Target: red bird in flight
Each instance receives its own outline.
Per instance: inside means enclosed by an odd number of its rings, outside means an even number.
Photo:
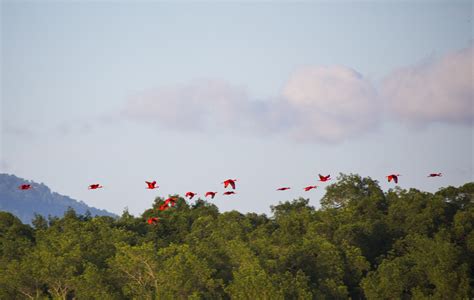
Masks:
[[[87,188],[90,189],[96,189],[101,188],[104,187],[99,184],[92,184]]]
[[[149,219],[148,217],[147,223],[150,224],[157,224],[159,220],[159,218],[155,217],[150,217]]]
[[[170,207],[174,207],[176,203],[176,198],[172,197],[166,199],[162,205],[159,208],[160,211],[163,211],[169,208]]]
[[[398,177],[402,175],[398,174],[391,174],[387,176],[386,176],[388,180],[388,182],[391,182],[393,180],[397,185],[398,181]]]
[[[428,177],[442,177],[442,173],[432,173],[427,176]]]
[[[20,190],[27,190],[32,188],[33,187],[29,184],[23,184],[18,187]]]
[[[277,191],[283,191],[291,189],[290,187],[280,187],[282,188],[278,188]]]
[[[217,193],[218,192],[216,192],[209,191],[205,193],[205,197],[211,196],[212,199],[214,199],[214,198]]]
[[[164,203],[165,204],[170,204],[171,202],[171,206],[174,206],[177,200],[177,198],[175,197],[171,197],[167,199],[166,199]]]
[[[228,192],[224,192],[223,195],[228,195],[237,194],[233,191],[226,191]]]
[[[324,176],[320,174],[317,175],[319,175],[319,179],[321,179],[318,181],[325,182],[331,179],[330,176],[331,175]]]
[[[156,185],[156,181],[151,182],[145,181],[148,186],[147,189],[153,189],[158,188],[160,187]]]
[[[235,182],[238,180],[236,179],[228,179],[223,182],[222,183],[224,184],[224,188],[227,188],[229,185],[233,188],[231,189],[235,189]]]
[[[189,199],[191,199],[197,194],[192,192],[187,192],[185,195],[185,197],[189,197]]]
[[[308,186],[303,189],[306,191],[310,191],[311,189],[315,189],[318,187],[314,185],[315,186]]]

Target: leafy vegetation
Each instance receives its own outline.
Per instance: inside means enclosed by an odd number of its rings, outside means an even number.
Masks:
[[[125,211],[121,217],[78,215],[71,208],[60,218],[36,217],[32,226],[24,224],[10,213],[0,211],[0,299],[348,299],[466,299],[474,297],[474,182],[458,187],[444,188],[433,194],[414,189],[406,190],[396,188],[384,193],[376,181],[356,175],[341,175],[338,181],[328,187],[319,210],[314,209],[305,198],[272,206],[272,217],[252,213],[244,214],[235,211],[220,213],[213,204],[200,200],[190,205],[181,197],[175,207],[160,213],[158,225],[147,225],[146,218],[157,215],[163,199],[157,198],[152,207],[137,219]]]

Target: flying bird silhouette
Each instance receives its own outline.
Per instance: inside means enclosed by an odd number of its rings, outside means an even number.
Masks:
[[[191,199],[197,194],[192,192],[187,192],[185,195],[185,197],[189,197],[189,199]]]
[[[147,189],[153,189],[158,188],[160,187],[156,185],[156,181],[151,182],[147,181],[145,181],[148,186]]]
[[[217,193],[218,192],[216,192],[209,191],[205,193],[205,197],[211,196],[212,199],[214,199],[214,198]]]
[[[330,176],[331,175],[324,176],[320,174],[317,175],[319,175],[319,179],[321,179],[318,181],[325,182],[331,179]]]
[[[33,187],[29,184],[23,184],[18,187],[20,190],[27,190],[32,188]]]
[[[175,197],[171,197],[167,199],[166,199],[164,203],[160,205],[159,210],[166,210],[171,207],[174,207],[176,204],[176,199]]]
[[[177,198],[175,197],[169,197],[169,198],[165,200],[164,204],[170,204],[170,202],[172,206],[174,206],[177,200]]]
[[[223,195],[228,195],[237,194],[233,191],[226,191],[228,192],[224,192]]]
[[[310,191],[311,189],[315,189],[318,187],[315,185],[313,186],[308,186],[303,189],[306,191]]]
[[[166,199],[163,204],[159,207],[159,210],[162,211],[166,210],[171,207],[174,207],[176,203],[177,198],[173,197],[169,197],[171,198]]]
[[[442,177],[442,173],[432,173],[427,176],[428,177]]]
[[[147,223],[150,224],[157,224],[159,220],[159,218],[155,217],[150,217],[149,219],[148,217]]]
[[[229,185],[233,188],[231,189],[235,189],[235,182],[238,180],[236,179],[228,179],[223,182],[222,183],[224,184],[224,188],[227,188]]]
[[[291,189],[290,187],[280,187],[282,188],[278,188],[277,191],[283,191]]]
[[[387,176],[386,176],[388,180],[388,182],[391,182],[393,180],[397,185],[398,181],[398,177],[402,175],[398,174],[391,174]]]
[[[104,187],[99,184],[92,184],[90,185],[89,185],[88,189],[97,189],[102,188]]]

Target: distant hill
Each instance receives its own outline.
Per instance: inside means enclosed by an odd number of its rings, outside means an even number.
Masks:
[[[51,191],[47,186],[42,183],[40,184],[17,177],[13,175],[5,174],[0,174],[0,210],[10,212],[17,216],[23,223],[31,223],[35,213],[48,217],[48,215],[55,216],[63,216],[64,212],[70,207],[74,209],[78,214],[85,214],[87,210],[93,215],[108,216],[116,217],[116,215],[107,211],[88,206],[86,203],[59,194]],[[18,185],[25,184],[32,184],[32,189],[23,191],[18,189]]]

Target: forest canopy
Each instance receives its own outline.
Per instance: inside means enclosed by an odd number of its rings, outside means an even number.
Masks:
[[[341,174],[336,182],[327,187],[319,209],[309,206],[309,199],[297,199],[272,206],[270,215],[232,211],[221,213],[215,205],[200,199],[191,204],[178,195],[176,205],[165,211],[157,210],[164,202],[164,198],[156,198],[152,207],[136,218],[126,211],[119,217],[80,215],[70,208],[61,218],[37,216],[29,226],[10,213],[0,211],[0,299],[348,299],[406,299],[410,298],[465,299],[474,297],[474,182],[458,187],[445,187],[434,193],[396,188],[383,192],[377,181],[367,177]],[[146,219],[158,216],[159,221],[149,225]]]

